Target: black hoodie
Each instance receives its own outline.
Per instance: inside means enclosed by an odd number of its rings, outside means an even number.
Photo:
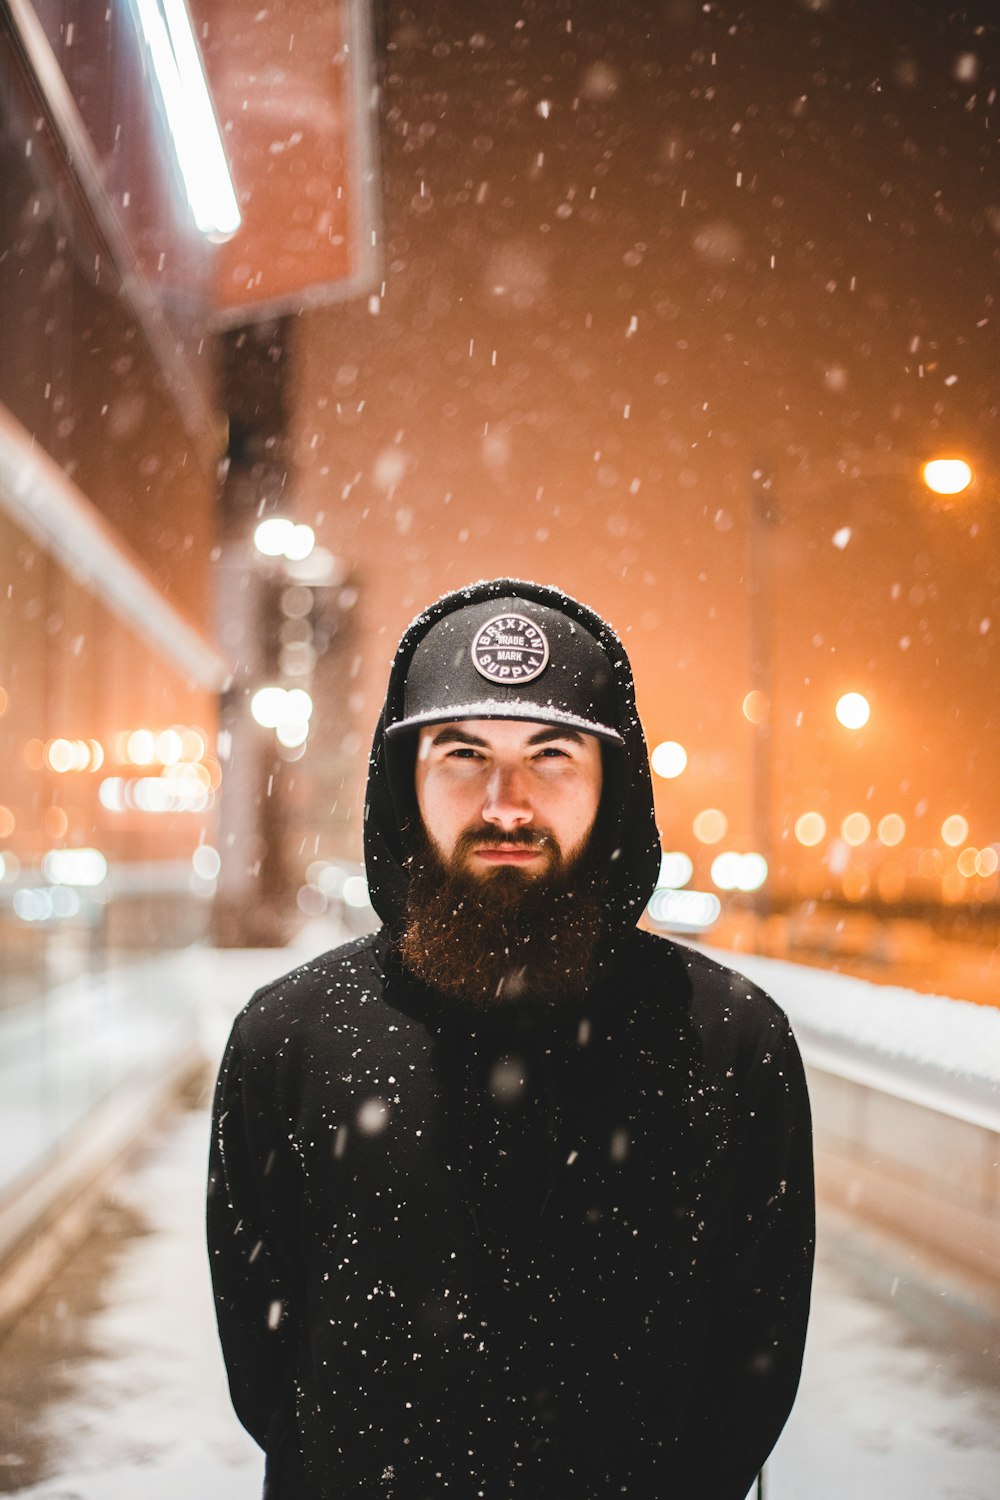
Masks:
[[[398,649],[372,750],[364,836],[369,885],[382,930],[320,957],[257,993],[235,1023],[216,1092],[208,1213],[209,1241],[219,1327],[236,1413],[266,1453],[267,1500],[446,1500],[611,1500],[743,1500],[785,1422],[797,1387],[808,1309],[813,1237],[810,1121],[801,1063],[784,1014],[751,983],[696,953],[635,928],[655,881],[659,856],[647,759],[624,648],[597,615],[553,589],[503,579],[473,586],[436,603],[410,627]],[[445,1002],[401,967],[392,941],[404,918],[407,880],[401,824],[412,810],[412,749],[385,738],[383,726],[401,718],[402,686],[412,652],[435,620],[469,603],[514,595],[559,609],[593,633],[613,664],[623,749],[608,749],[598,830],[609,873],[608,936],[591,989],[549,1011],[505,1005],[486,1015]]]

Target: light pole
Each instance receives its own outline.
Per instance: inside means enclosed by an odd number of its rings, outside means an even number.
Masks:
[[[771,783],[771,721],[773,662],[773,562],[770,532],[778,523],[772,476],[762,465],[756,465],[751,472],[751,518],[747,536],[747,566],[749,675],[750,689],[744,700],[744,713],[752,725],[751,819],[755,847],[764,860],[768,871],[772,868],[770,791]],[[755,894],[754,907],[759,919],[766,918],[770,908],[770,881],[766,878]]]
[[[769,915],[773,901],[770,874],[773,867],[772,776],[774,753],[774,637],[775,600],[772,534],[781,521],[773,476],[767,467],[758,463],[751,471],[746,576],[748,620],[748,673],[750,688],[744,700],[744,713],[752,727],[751,817],[755,847],[766,861],[769,877],[755,894],[755,910],[759,920]],[[941,497],[955,497],[970,489],[976,480],[973,468],[965,458],[952,454],[933,457],[922,462],[910,455],[865,453],[812,471],[792,491],[797,500],[827,493],[833,485],[886,477],[911,478],[918,474],[924,488]]]

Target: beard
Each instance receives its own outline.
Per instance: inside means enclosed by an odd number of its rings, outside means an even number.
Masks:
[[[583,994],[594,975],[597,949],[604,930],[602,883],[597,879],[590,844],[567,860],[552,834],[526,828],[508,834],[486,825],[461,835],[451,856],[445,859],[420,828],[417,848],[410,860],[406,926],[398,947],[403,963],[416,977],[445,997],[484,1011],[512,1003],[545,1007]],[[547,869],[535,876],[518,867],[496,865],[489,874],[475,875],[466,864],[473,849],[500,844],[535,848],[547,854]]]

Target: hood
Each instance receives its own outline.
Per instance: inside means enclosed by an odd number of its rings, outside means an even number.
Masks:
[[[364,830],[365,861],[370,894],[375,910],[390,929],[399,928],[405,915],[408,882],[406,825],[415,816],[414,768],[417,728],[407,729],[406,677],[415,651],[431,630],[448,616],[473,605],[519,600],[555,611],[573,626],[582,626],[596,642],[610,672],[607,688],[601,691],[601,717],[608,731],[599,734],[604,762],[604,785],[595,833],[599,857],[606,859],[609,893],[609,943],[612,948],[635,927],[656,884],[660,862],[660,839],[655,823],[647,748],[636,710],[632,675],[625,649],[612,628],[591,609],[555,588],[530,582],[503,578],[475,583],[439,599],[416,618],[403,635],[392,663],[385,703],[375,731],[369,767]],[[475,704],[476,712],[457,712],[447,717],[550,717],[544,709],[528,712],[514,704],[498,708]]]

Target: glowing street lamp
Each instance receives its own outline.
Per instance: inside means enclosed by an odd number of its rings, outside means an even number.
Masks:
[[[950,496],[962,493],[970,486],[974,478],[974,472],[966,460],[956,457],[943,457],[927,461],[922,468],[922,478],[926,487],[935,493],[944,496]]]
[[[841,725],[849,729],[856,730],[862,728],[868,721],[871,711],[869,702],[863,694],[856,692],[849,692],[844,694],[838,699],[835,710],[836,716]]]

